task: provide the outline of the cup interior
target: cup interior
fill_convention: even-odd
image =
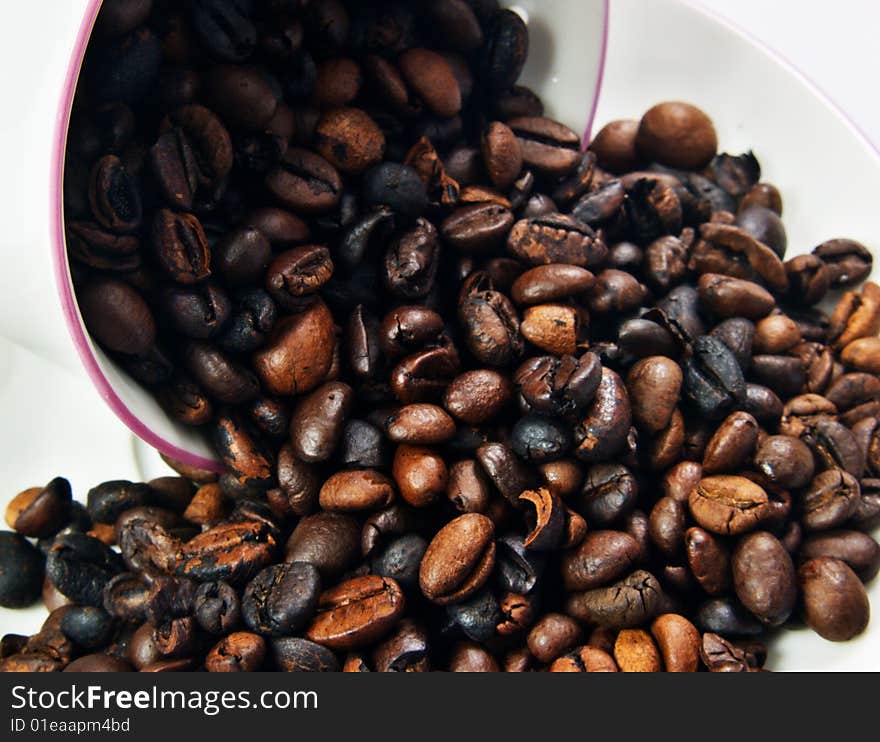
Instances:
[[[68,128],[79,75],[94,25],[102,5],[102,0],[89,0],[76,41],[66,78],[57,118],[50,197],[53,259],[59,296],[70,336],[83,367],[104,401],[130,430],[159,452],[191,466],[218,471],[222,468],[202,433],[178,423],[168,416],[150,393],[136,382],[92,340],[85,326],[76,301],[67,257],[63,207],[63,175]],[[601,86],[606,48],[609,0],[520,0],[501,3],[518,11],[528,24],[530,31],[530,54],[521,82],[539,92],[546,101],[547,114],[584,133],[586,142],[592,126]]]

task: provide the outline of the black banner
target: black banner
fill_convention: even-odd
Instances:
[[[290,742],[305,734],[309,739],[336,740],[348,734],[366,742],[402,739],[482,740],[504,742],[519,739],[553,742],[558,738],[593,742],[600,734],[614,741],[652,737],[744,738],[778,729],[790,737],[801,728],[812,736],[839,726],[843,707],[851,725],[853,706],[858,705],[845,689],[851,683],[863,683],[860,677],[755,675],[739,676],[697,675],[457,675],[436,673],[423,675],[260,674],[238,675],[34,674],[0,675],[0,740],[70,739],[84,736],[132,740],[212,742],[219,740]],[[817,707],[808,698],[822,695]],[[820,708],[837,710],[825,716]]]

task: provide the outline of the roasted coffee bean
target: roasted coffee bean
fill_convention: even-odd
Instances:
[[[0,604],[5,608],[16,608],[28,606],[39,598],[43,582],[44,568],[43,555],[25,538],[19,534],[8,532],[0,532]]]
[[[705,592],[712,596],[722,595],[728,590],[730,583],[730,558],[727,547],[721,540],[699,527],[692,527],[685,532],[684,543],[686,556],[689,568],[694,578]]]
[[[480,425],[496,417],[505,407],[511,396],[511,386],[506,376],[489,369],[468,371],[453,379],[444,393],[443,404],[449,413],[462,422],[472,425]]]
[[[439,228],[443,241],[456,250],[466,254],[485,254],[503,244],[514,222],[514,216],[510,209],[499,203],[484,202],[460,206],[442,221]]]
[[[522,354],[524,345],[520,330],[520,322],[517,313],[509,299],[501,293],[491,290],[477,291],[466,297],[459,307],[459,317],[464,330],[468,348],[478,361],[494,367],[502,367],[508,365]]]
[[[312,564],[320,571],[323,580],[332,580],[352,566],[358,555],[361,531],[357,521],[346,515],[334,513],[318,513],[301,519],[289,537],[285,549],[285,562],[304,562]]]
[[[266,652],[265,640],[261,636],[247,632],[237,632],[225,637],[212,648],[205,661],[205,669],[209,672],[256,672],[262,667]]]
[[[535,412],[551,415],[562,415],[566,416],[586,408],[595,398],[603,377],[601,362],[596,354],[587,352],[579,360],[569,355],[559,359],[549,356],[539,357],[528,361],[519,368],[514,376],[514,382],[518,385],[523,399]]]
[[[152,236],[154,251],[160,266],[168,276],[177,283],[188,285],[201,282],[211,275],[211,253],[208,241],[201,223],[195,215],[176,213],[166,208],[158,211],[153,223]]]
[[[594,531],[587,534],[583,541],[574,549],[565,553],[562,563],[562,573],[566,588],[573,591],[582,590],[590,590],[610,583],[629,572],[638,561],[640,556],[640,549],[637,542],[629,534],[619,531]]]
[[[381,672],[425,672],[430,671],[428,639],[427,633],[423,627],[410,619],[403,619],[398,624],[391,635],[375,648],[372,655],[376,671]]]
[[[597,464],[590,469],[586,476],[582,494],[582,511],[589,521],[601,525],[607,525],[618,520],[629,513],[635,506],[638,495],[638,484],[632,473],[625,466],[614,464]]]
[[[458,629],[468,638],[478,642],[486,642],[494,636],[498,625],[502,618],[500,607],[498,602],[490,591],[484,590],[465,601],[446,607],[445,612],[451,630]]]
[[[575,452],[578,458],[588,463],[608,460],[623,448],[632,423],[632,411],[630,402],[623,380],[613,371],[603,366],[601,379],[594,398],[587,410],[585,416],[574,430]]]
[[[453,648],[448,669],[449,672],[464,672],[468,673],[487,672],[500,672],[499,665],[492,655],[478,644],[470,642],[459,642]]]
[[[490,90],[497,93],[511,88],[519,77],[525,63],[529,47],[529,38],[527,26],[516,12],[505,9],[494,12],[485,31],[485,42],[481,49],[478,69],[481,77]]]
[[[326,461],[331,458],[337,447],[343,431],[343,426],[352,404],[354,394],[350,386],[340,382],[328,382],[313,392],[299,403],[292,416],[290,426],[290,433],[293,452],[304,463],[313,463]]]
[[[670,167],[692,170],[699,170],[706,166],[716,154],[718,144],[717,135],[710,119],[700,109],[685,103],[669,102],[657,105],[648,111],[641,120],[635,142],[638,153],[648,161],[655,161]]]
[[[46,559],[46,576],[59,591],[81,605],[101,606],[104,586],[112,577],[124,571],[123,559],[94,537],[72,533],[57,537]]]
[[[433,289],[439,265],[439,241],[435,227],[425,219],[420,218],[413,229],[403,234],[390,245],[385,255],[384,266],[384,279],[386,287],[395,295],[407,300],[423,298]]]
[[[785,506],[783,502],[771,498],[767,491],[751,480],[741,476],[723,475],[704,478],[690,494],[688,502],[691,514],[700,526],[719,535],[738,535],[752,530],[768,523],[784,514]]]
[[[822,637],[831,641],[846,641],[862,633],[868,625],[870,609],[867,596],[863,585],[845,562],[829,557],[812,558],[801,566],[797,573],[799,587],[802,595],[804,617],[807,624]]]
[[[855,285],[866,279],[871,273],[873,262],[873,257],[870,251],[862,244],[853,240],[845,239],[834,239],[823,243],[813,250],[813,254],[820,258],[829,267],[831,284],[837,287],[846,287]]]
[[[324,592],[318,602],[318,614],[304,634],[312,641],[337,650],[346,650],[373,643],[387,633],[398,621],[404,610],[404,596],[398,584],[391,578],[370,575],[354,578]]]
[[[700,658],[710,672],[750,672],[745,652],[718,634],[708,632],[703,635],[700,651]]]
[[[290,637],[274,638],[269,641],[269,654],[276,667],[283,672],[337,672],[341,669],[339,663],[333,652],[328,648],[306,639]]]
[[[532,266],[547,265],[557,263],[589,268],[601,266],[605,261],[608,249],[588,224],[558,213],[549,215],[521,220],[514,225],[509,234],[507,244],[509,252],[522,261]]]
[[[89,330],[100,343],[111,350],[128,355],[143,356],[150,352],[156,340],[156,327],[152,312],[142,297],[128,284],[112,278],[100,278],[88,283],[80,292],[79,301],[84,320]]]
[[[115,233],[128,233],[136,231],[141,226],[142,208],[140,194],[135,180],[128,172],[120,159],[114,155],[107,155],[97,162],[92,170],[89,192],[89,199],[92,213],[96,221],[105,228]]]
[[[441,408],[435,405],[427,404],[411,404],[403,407],[389,417],[386,422],[386,433],[389,438],[396,443],[427,446],[444,443],[455,435],[455,424],[451,417]]]
[[[865,582],[872,580],[880,569],[880,547],[872,537],[859,531],[849,530],[822,532],[810,536],[804,541],[799,554],[806,559],[821,557],[830,557],[843,561]]]
[[[202,581],[223,580],[235,585],[245,582],[271,561],[276,542],[265,524],[252,521],[248,522],[222,524],[202,533],[184,544],[175,560],[175,572],[179,575]]]
[[[301,562],[289,562],[284,564],[270,566],[259,573],[246,587],[242,599],[242,615],[247,626],[258,634],[269,636],[283,636],[295,633],[308,623],[316,610],[320,589],[320,578],[317,568],[312,564]]]
[[[483,586],[489,577],[495,562],[494,526],[490,520],[483,515],[473,513],[460,516],[439,531],[429,545],[420,567],[419,584],[424,595],[434,602],[443,605],[460,602],[472,595]]]
[[[236,628],[239,624],[241,616],[241,608],[239,595],[228,583],[220,581],[215,582],[211,581],[201,583],[195,594],[193,605],[193,614],[201,628],[211,634],[217,635],[224,634]]]
[[[571,444],[570,433],[565,425],[554,420],[536,415],[522,417],[511,430],[510,445],[519,456],[527,461],[539,463],[559,459],[565,456]]]
[[[392,467],[392,473],[401,496],[408,504],[418,508],[430,506],[446,491],[448,476],[446,465],[439,453],[433,449],[426,447],[401,444],[396,450]]]
[[[735,412],[726,418],[720,425],[707,444],[702,464],[703,471],[708,474],[736,471],[751,457],[759,438],[759,428],[756,418],[745,412]]]
[[[385,137],[378,125],[366,112],[358,108],[344,107],[331,110],[323,115],[317,125],[315,133],[315,143],[318,153],[336,168],[347,174],[359,174],[377,164],[382,159],[385,149]]]
[[[657,615],[663,595],[661,587],[654,576],[644,570],[637,570],[613,585],[572,594],[568,598],[566,608],[567,613],[580,621],[620,629],[640,625]]]
[[[745,382],[742,371],[733,354],[723,342],[711,336],[703,336],[695,340],[693,357],[685,360],[683,388],[685,395],[701,415],[711,419],[718,419],[743,402],[745,395]]]
[[[20,493],[10,501],[5,513],[6,522],[15,531],[25,536],[36,538],[52,536],[67,524],[70,518],[71,506],[71,490],[69,482],[65,478],[58,477],[49,482],[45,487],[31,488]]]
[[[419,566],[426,550],[428,545],[424,538],[416,534],[410,534],[391,542],[380,554],[376,554],[371,560],[371,573],[381,576],[392,578],[405,589],[410,589],[418,586]]]
[[[737,596],[744,606],[762,622],[772,626],[780,625],[786,621],[794,608],[797,592],[795,569],[790,556],[780,542],[771,534],[765,531],[759,531],[745,536],[734,549],[731,561],[734,588]]]
[[[291,148],[285,154],[278,167],[266,176],[266,186],[272,195],[286,207],[299,214],[317,214],[329,211],[339,204],[342,194],[342,183],[339,173],[326,159],[310,151],[298,148]]]
[[[695,617],[697,626],[703,631],[721,633],[726,636],[735,637],[748,637],[760,635],[764,630],[763,625],[737,601],[732,598],[718,598],[703,603],[698,609]]]
[[[787,247],[787,237],[784,225],[778,214],[774,211],[768,208],[760,206],[741,206],[737,214],[736,224],[762,243],[774,250],[780,258],[784,258]]]
[[[606,124],[594,137],[588,148],[596,154],[598,166],[607,171],[615,174],[627,172],[637,169],[640,163],[640,156],[636,147],[636,140],[639,128],[639,122],[632,120],[617,120]]]
[[[319,301],[299,313],[284,318],[277,323],[268,344],[253,357],[254,369],[269,392],[281,396],[307,393],[323,382],[330,368],[332,360],[334,341],[333,319],[326,305]]]
[[[319,499],[322,508],[331,512],[353,512],[383,508],[388,506],[394,498],[395,490],[393,482],[381,473],[373,470],[355,470],[338,472],[325,481],[320,490]]]
[[[633,407],[633,414],[636,424],[653,433],[657,433],[667,427],[678,402],[682,383],[682,372],[677,363],[660,355],[639,360],[631,369],[627,378],[627,388]]]
[[[811,451],[800,439],[789,436],[779,436],[769,436],[760,443],[754,457],[754,465],[760,471],[774,484],[787,489],[804,487],[813,479],[814,463]]]
[[[590,646],[583,646],[554,661],[549,668],[549,672],[617,672],[618,668],[613,657],[606,652],[598,648]]]
[[[838,527],[854,514],[860,495],[859,482],[849,473],[840,469],[829,469],[817,474],[803,494],[803,526],[809,530],[823,530]]]

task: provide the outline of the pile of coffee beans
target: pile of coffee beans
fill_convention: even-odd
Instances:
[[[69,136],[65,201],[71,268],[82,313],[94,339],[155,396],[175,420],[205,429],[227,469],[220,478],[177,464],[180,478],[101,484],[79,506],[63,478],[18,495],[6,513],[14,533],[0,533],[0,604],[16,607],[43,597],[52,612],[38,635],[4,637],[0,670],[645,671],[757,671],[764,666],[768,633],[801,620],[827,640],[846,641],[865,630],[870,616],[865,587],[880,569],[880,547],[868,533],[880,518],[880,287],[869,282],[872,254],[855,240],[834,239],[789,260],[781,194],[762,177],[756,156],[719,153],[715,127],[705,113],[686,103],[661,103],[636,120],[610,122],[584,152],[577,132],[546,116],[537,94],[516,84],[528,52],[528,27],[494,0],[343,2],[339,0],[106,0],[85,65]],[[831,314],[818,306],[834,294]]]

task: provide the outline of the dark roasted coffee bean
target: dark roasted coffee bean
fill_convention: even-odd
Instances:
[[[326,212],[334,208],[339,204],[342,193],[342,182],[338,172],[329,162],[319,155],[304,149],[292,148],[287,151],[277,169],[269,173],[266,178],[266,186],[275,198],[295,212],[308,215]]]
[[[624,466],[616,464],[597,464],[590,469],[585,479],[582,494],[582,511],[589,522],[604,526],[619,521],[631,511],[635,506],[638,495],[638,484],[632,473]]]
[[[269,654],[276,667],[282,672],[336,672],[340,671],[340,665],[333,652],[326,647],[306,639],[289,637],[283,637],[269,640]]]
[[[745,382],[742,371],[733,354],[723,342],[711,336],[703,336],[695,340],[693,357],[685,360],[683,389],[686,396],[701,414],[711,419],[718,419],[743,402],[745,395]]]
[[[308,623],[316,610],[320,588],[320,578],[316,567],[311,564],[302,562],[290,562],[268,567],[259,573],[246,587],[242,599],[242,616],[247,626],[257,633],[267,636],[283,636],[295,633]]]
[[[114,576],[124,570],[124,564],[120,557],[97,539],[81,534],[67,534],[57,538],[48,556],[46,563],[46,574],[57,589],[80,605],[101,606],[104,586]]]
[[[257,44],[257,30],[250,16],[250,3],[240,0],[198,0],[193,4],[192,11],[193,27],[201,42],[216,57],[230,61],[242,61],[250,56]]]
[[[485,30],[486,38],[480,53],[479,64],[480,76],[491,91],[500,92],[511,88],[519,77],[525,63],[529,47],[529,36],[527,26],[513,10],[503,9],[494,14]]]
[[[218,581],[209,581],[201,584],[195,594],[193,605],[193,614],[203,630],[215,635],[224,634],[236,628],[239,624],[241,616],[240,599],[237,591],[226,582]]]
[[[112,278],[97,278],[86,285],[80,292],[78,298],[84,321],[90,332],[103,345],[111,350],[131,356],[146,356],[152,349],[156,339],[156,326],[151,309],[138,292],[126,283]]]
[[[211,276],[211,254],[206,235],[198,218],[191,214],[182,214],[163,209],[156,213],[153,225],[153,247],[159,264],[171,279],[185,285],[197,283]]]
[[[712,596],[723,595],[730,587],[730,558],[728,550],[724,542],[701,528],[693,527],[686,531],[684,539],[685,552],[689,568],[694,578],[705,592]]]
[[[519,456],[527,461],[538,463],[559,459],[565,456],[571,444],[571,438],[567,426],[552,419],[536,415],[527,415],[519,420],[511,431],[510,444],[513,449]]]
[[[424,298],[433,288],[439,265],[439,242],[437,232],[433,225],[426,220],[420,218],[413,229],[403,234],[389,246],[384,262],[384,279],[386,287],[395,295],[403,299],[413,299]]]
[[[44,566],[43,555],[25,538],[19,534],[8,532],[0,532],[0,604],[5,608],[16,608],[28,606],[39,598],[43,582]]]
[[[626,439],[632,424],[632,411],[626,388],[621,378],[613,370],[603,367],[601,371],[601,379],[593,400],[585,412],[585,416],[574,430],[575,453],[578,458],[588,463],[606,461],[619,452],[626,443]]]
[[[418,587],[419,566],[426,550],[428,545],[424,538],[416,534],[409,534],[391,542],[381,553],[375,554],[371,560],[371,572],[377,575],[391,578],[401,585],[405,590]]]

